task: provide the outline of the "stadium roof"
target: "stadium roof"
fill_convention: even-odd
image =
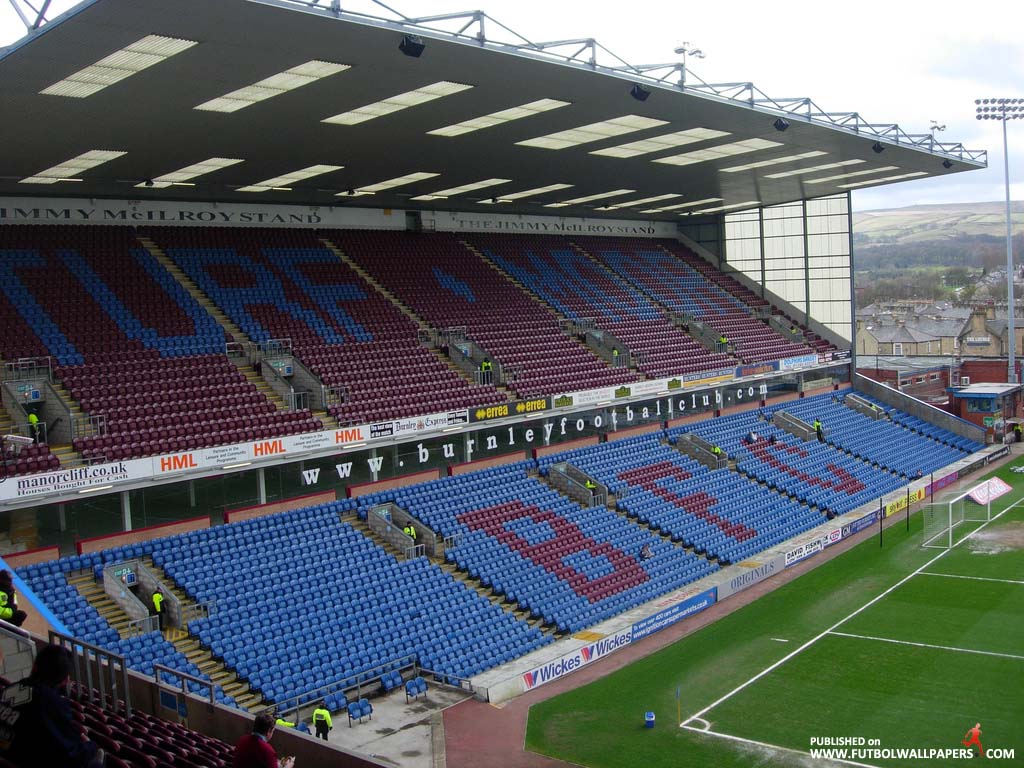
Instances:
[[[320,6],[317,0],[88,0],[0,55],[0,195],[231,201],[668,220],[695,213],[738,210],[984,167],[986,154],[903,132],[897,125],[869,124],[855,113],[825,113],[810,99],[771,100],[749,83],[714,85],[691,79],[681,85],[679,65],[598,65],[594,40],[498,43],[483,37],[484,16],[471,17],[455,34],[427,26],[434,19],[374,18]],[[399,43],[412,32],[425,47],[418,57],[401,53]]]

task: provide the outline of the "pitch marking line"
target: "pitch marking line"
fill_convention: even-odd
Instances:
[[[707,729],[692,727],[684,724],[680,727],[694,732],[758,747],[798,755],[803,758],[814,759],[810,752],[781,746],[746,738],[718,732]],[[833,757],[828,759],[829,763],[836,763],[863,768],[878,768],[877,766]]]
[[[835,631],[830,631],[830,635],[838,636],[857,639],[868,640],[925,648],[945,650],[954,652],[974,654],[1007,658],[1020,660],[1024,660],[1024,656],[1012,654],[930,644],[887,638],[854,634]]]
[[[955,574],[948,574],[923,571],[919,575],[953,578],[979,581],[1005,583],[1024,585],[1024,581],[1018,580],[983,577],[971,576]]]
[[[683,722],[679,727],[687,727],[687,723],[704,716],[710,711],[770,673],[842,625],[878,602],[908,581],[925,570],[952,550],[947,548],[868,602],[782,658],[693,715]],[[967,535],[954,546],[959,546],[989,525],[1015,506],[1011,505]]]

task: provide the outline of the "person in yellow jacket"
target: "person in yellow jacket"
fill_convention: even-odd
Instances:
[[[333,727],[333,725],[330,712],[321,704],[314,711],[312,717],[316,736],[328,741],[328,733]]]
[[[152,595],[152,601],[154,612],[158,619],[158,627],[162,632],[164,628],[164,614],[162,609],[162,605],[165,598],[160,590],[158,588]]]
[[[275,727],[289,727],[294,728],[296,723],[287,720],[281,717],[278,717],[275,722]]]

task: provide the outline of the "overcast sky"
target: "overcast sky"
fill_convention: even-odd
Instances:
[[[854,206],[859,210],[945,202],[1001,201],[1005,198],[1001,122],[975,120],[975,97],[1024,97],[1024,4],[1017,0],[974,0],[970,3],[933,0],[927,3],[871,4],[833,0],[730,0],[723,2],[637,0],[604,4],[591,0],[396,0],[387,4],[410,17],[479,9],[533,42],[592,37],[631,65],[677,61],[673,50],[685,41],[702,49],[707,57],[689,62],[690,68],[708,83],[750,81],[772,97],[810,97],[827,112],[857,111],[871,123],[898,123],[907,133],[926,133],[933,120],[947,127],[938,138],[988,152],[989,168],[940,179],[904,182],[873,190],[854,191]],[[1011,194],[1014,200],[1024,200],[1024,120],[1009,122]],[[25,30],[8,0],[0,0],[0,46],[22,37]],[[343,9],[388,16],[369,0],[341,0]],[[52,0],[50,18],[78,4],[73,0]],[[487,37],[501,39],[504,33],[489,23]]]

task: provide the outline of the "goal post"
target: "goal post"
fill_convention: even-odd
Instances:
[[[990,521],[992,514],[988,480],[966,491],[946,500],[931,503],[923,508],[923,539],[922,546],[932,548],[950,549],[974,529],[973,525],[964,526],[965,523]],[[972,494],[977,498],[984,499],[984,503],[980,503],[971,498]]]

